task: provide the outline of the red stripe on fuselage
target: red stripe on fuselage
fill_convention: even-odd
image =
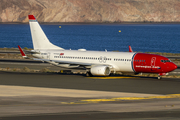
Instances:
[[[140,72],[147,73],[166,73],[172,71],[178,67],[173,63],[171,62],[167,62],[165,63],[160,61],[163,60],[169,60],[168,58],[158,55],[150,54],[142,53],[138,53],[134,56],[133,63],[133,67],[135,72],[138,73],[142,73]]]

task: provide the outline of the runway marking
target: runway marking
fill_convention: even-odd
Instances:
[[[101,99],[88,99],[82,100],[75,102],[64,102],[60,104],[88,104],[93,103],[106,102],[121,101],[126,100],[126,101],[141,100],[156,99],[161,99],[176,98],[180,98],[180,94],[168,94],[170,95],[160,96],[156,96],[142,97],[125,97],[115,98]]]
[[[35,87],[26,86],[22,86],[4,85],[0,85],[0,97],[6,97],[23,96],[51,96],[68,97],[74,97],[94,98],[111,98],[119,96],[120,97],[130,97],[128,96],[134,97],[138,96],[141,97],[156,96],[156,95],[157,94],[150,94],[136,93],[118,92],[107,91],[89,90],[83,90],[71,89],[53,88]],[[161,95],[157,95],[158,96],[160,96]]]
[[[57,102],[60,104],[87,104],[103,102],[117,101],[121,101],[125,100],[129,101],[138,100],[157,99],[177,98],[180,98],[180,94],[171,94],[165,95],[149,94],[135,93],[117,92],[100,91],[90,90],[83,90],[69,89],[51,88],[32,87],[22,86],[3,85],[0,85],[0,97],[7,97],[26,96],[40,96],[59,97],[64,97],[79,98],[79,100],[67,102]],[[91,98],[98,98],[96,99],[89,99]],[[86,99],[81,99],[83,98],[88,98]],[[107,98],[105,99],[100,99],[102,98]]]
[[[119,76],[121,77],[117,76],[119,77],[88,77],[86,78],[97,79],[117,79],[130,78],[138,78],[136,77],[129,77]]]

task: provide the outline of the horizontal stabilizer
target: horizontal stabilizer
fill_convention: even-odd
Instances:
[[[18,44],[18,47],[20,51],[23,58],[28,58],[24,52]]]

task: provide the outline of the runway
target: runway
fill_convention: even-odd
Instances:
[[[180,90],[179,85],[180,79],[166,78],[161,79],[163,80],[159,80],[155,77],[150,77],[152,78],[146,77],[140,77],[118,76],[114,76],[108,77],[111,79],[101,79],[90,77],[85,77],[85,75],[64,74],[54,73],[26,73],[0,72],[1,79],[0,84],[3,85],[7,85],[28,86],[36,87],[57,88],[73,89],[90,90],[108,91],[119,92],[130,92],[137,93],[158,94],[173,94],[180,93]],[[113,77],[117,78],[113,80]]]
[[[150,118],[161,119],[178,119],[180,116],[178,113],[180,112],[180,103],[179,99],[180,89],[180,79],[171,79],[165,78],[161,80],[154,78],[150,78],[122,76],[112,76],[108,78],[104,79],[94,78],[90,78],[80,74],[74,75],[75,74],[66,75],[68,74],[42,73],[27,73],[5,72],[0,72],[0,118],[5,120],[14,119],[56,119],[65,119],[70,120],[75,118],[80,120],[85,119],[96,119],[94,120],[103,119],[121,119],[119,118],[128,119],[146,119]],[[89,102],[86,100],[91,100],[94,99],[103,99],[98,102]],[[150,98],[152,99],[144,99],[136,100],[131,98]],[[158,98],[159,97],[165,97],[163,96],[174,96],[171,98]],[[119,98],[129,98],[124,100],[122,100]],[[171,94],[176,94],[176,98],[174,95],[168,95]],[[115,99],[119,99],[113,101],[110,99]],[[157,98],[152,98],[156,96]]]
[[[155,77],[141,77],[123,76],[115,75],[108,77],[85,77],[85,74],[59,73],[41,73],[37,72],[29,73],[23,72],[1,71],[0,74],[0,119],[10,120],[39,119],[53,119],[51,120],[62,119],[71,120],[75,119],[82,120],[87,119],[91,120],[106,119],[136,119],[134,120],[159,119],[165,120],[174,119],[179,119],[180,105],[180,79],[176,78],[164,78],[160,81]],[[22,60],[0,60],[0,69],[11,69],[18,68],[22,69],[26,67],[33,70],[40,70],[44,68],[55,71],[70,70],[63,68],[54,66],[40,61]],[[71,69],[72,72],[85,72],[85,70],[81,70]],[[175,74],[179,74],[180,69],[177,69]]]

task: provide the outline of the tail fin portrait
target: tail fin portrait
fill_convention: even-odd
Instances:
[[[32,39],[34,50],[49,49],[53,49],[64,50],[64,49],[55,45],[50,42],[44,32],[40,26],[38,22],[34,16],[35,15],[28,15],[30,28],[31,32]]]

